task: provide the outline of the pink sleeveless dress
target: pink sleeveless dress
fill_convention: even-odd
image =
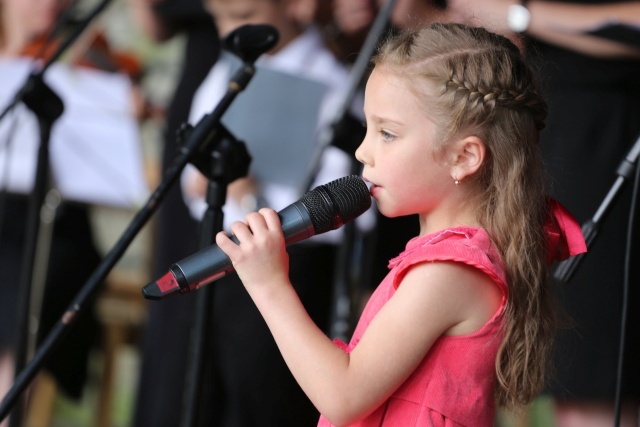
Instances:
[[[495,362],[498,348],[502,340],[502,315],[508,291],[504,268],[486,232],[482,229],[467,227],[459,227],[412,239],[408,243],[404,252],[389,262],[391,270],[373,294],[363,312],[349,345],[337,342],[347,353],[355,347],[373,318],[381,308],[394,294],[403,277],[412,266],[421,263],[435,261],[450,261],[459,262],[475,267],[490,277],[503,293],[502,303],[492,318],[474,333],[462,336],[440,336],[415,371],[392,395],[385,403],[364,419],[353,426],[400,426],[404,427],[467,426],[492,426],[494,414]],[[328,420],[321,416],[318,427],[332,426]]]
[[[508,296],[508,289],[505,269],[495,248],[484,230],[470,227],[457,227],[424,236],[417,237],[409,241],[404,252],[389,262],[391,270],[373,294],[363,312],[349,345],[337,342],[346,352],[350,352],[357,344],[375,315],[394,294],[403,277],[412,266],[423,262],[444,261],[460,262],[476,268],[489,276],[501,290],[503,295],[500,307],[488,322],[472,334],[461,336],[441,336],[434,344],[418,367],[387,401],[368,416],[352,425],[362,427],[376,426],[403,427],[415,427],[492,426],[494,415],[495,362],[498,349],[503,338],[502,327],[504,306]],[[560,261],[587,251],[580,226],[572,215],[556,201],[548,198],[549,216],[546,226],[548,262]],[[318,427],[331,427],[330,422],[321,415]]]

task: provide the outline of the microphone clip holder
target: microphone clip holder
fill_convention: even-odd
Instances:
[[[230,183],[239,178],[247,176],[252,158],[244,142],[237,139],[223,124],[219,123],[209,137],[205,139],[192,155],[190,162],[193,165],[206,177],[210,180],[220,181],[226,183]],[[187,138],[193,127],[188,124],[184,124],[179,131],[178,142],[181,146],[184,138]]]
[[[35,113],[39,120],[51,125],[64,113],[64,105],[60,97],[45,83],[42,75],[31,74],[27,80],[20,94],[22,101],[29,109]]]

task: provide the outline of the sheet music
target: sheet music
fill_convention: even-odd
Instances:
[[[90,69],[73,68],[61,63],[55,63],[44,74],[44,81],[64,102],[64,113],[54,122],[50,144],[50,172],[54,185],[65,199],[93,204],[129,207],[140,205],[148,197],[149,191],[145,180],[143,158],[139,127],[133,114],[131,99],[131,84],[127,76]],[[35,115],[22,102],[0,121],[0,188],[19,193],[27,193],[32,190],[36,172],[37,154],[40,143],[39,129]],[[32,61],[28,59],[2,59],[0,63],[0,78],[3,84],[0,88],[0,109],[4,110],[24,84],[31,71]]]
[[[327,89],[322,83],[267,68],[260,67],[246,89],[238,95],[221,120],[230,132],[238,139],[245,142],[252,157],[250,172],[261,181],[291,186],[304,180],[308,172],[316,144],[318,120],[321,104]]]

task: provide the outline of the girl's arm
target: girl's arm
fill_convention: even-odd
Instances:
[[[585,34],[588,31],[609,24],[617,23],[640,27],[640,2],[626,2],[588,5],[553,2],[534,0],[526,3],[532,17],[526,34],[542,41],[567,49],[589,55],[601,57],[640,57],[640,46],[627,45],[602,38]],[[508,6],[520,3],[514,0],[485,0],[481,2],[470,0],[448,0],[448,19],[459,22],[466,22],[485,26],[499,33],[506,34],[510,32],[508,25]]]
[[[351,423],[374,411],[415,369],[436,339],[444,333],[458,335],[475,331],[491,318],[499,305],[501,297],[496,285],[483,275],[473,269],[451,263],[424,263],[410,270],[395,295],[378,314],[354,350],[349,355],[336,347],[308,316],[288,278],[288,260],[278,216],[273,210],[265,209],[247,216],[247,225],[235,222],[232,228],[241,245],[236,245],[222,232],[216,237],[217,244],[231,259],[248,292],[263,316],[288,366],[306,394],[322,414],[336,425]]]

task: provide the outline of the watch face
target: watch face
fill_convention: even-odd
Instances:
[[[531,17],[529,12],[527,8],[519,4],[509,6],[508,12],[508,24],[510,29],[515,32],[521,32],[525,31],[528,27],[530,22]]]

